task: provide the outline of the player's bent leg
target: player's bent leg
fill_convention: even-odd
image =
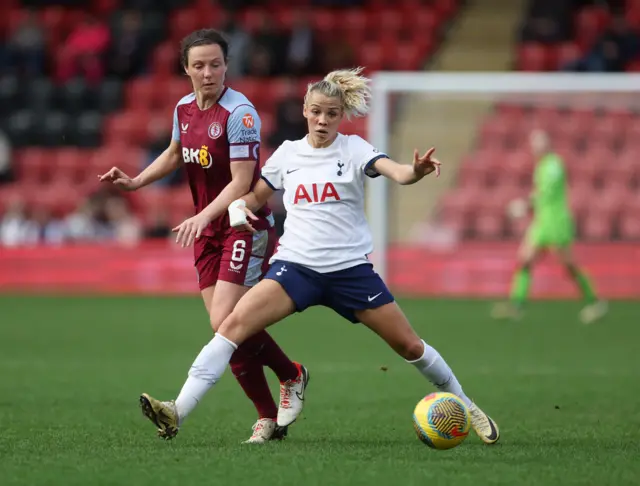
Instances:
[[[266,278],[249,291],[240,301],[232,313],[220,326],[218,333],[233,342],[241,343],[275,323],[285,318],[297,310],[295,304],[280,283]],[[278,426],[285,427],[294,422],[302,410],[304,399],[304,392],[309,380],[309,374],[304,366],[297,364],[298,371],[296,378],[281,382],[280,404],[278,410]]]
[[[240,300],[230,315],[223,321],[218,330],[218,334],[222,335],[228,340],[234,343],[238,346],[255,334],[265,329],[295,312],[295,304],[279,283],[265,279],[249,290]]]
[[[522,309],[527,298],[531,282],[531,272],[534,264],[542,253],[543,249],[533,241],[532,237],[528,236],[522,243],[518,252],[518,261],[516,270],[513,275],[509,301],[496,304],[493,308],[491,315],[497,319],[519,319],[522,315]]]
[[[608,303],[599,299],[589,278],[577,265],[573,256],[573,253],[570,246],[566,245],[558,248],[556,252],[570,277],[573,279],[581,293],[583,298],[587,303],[582,309],[579,316],[581,321],[585,324],[589,324],[604,317],[608,311]]]
[[[298,377],[299,369],[297,365],[291,361],[266,331],[262,331],[245,340],[232,357],[230,363],[230,369],[245,393],[254,405],[258,414],[258,421],[254,426],[252,436],[247,443],[261,443],[265,440],[280,439],[287,435],[287,429],[280,427],[271,427],[271,421],[275,424],[278,414],[278,408],[271,393],[265,374],[263,365],[269,366],[276,374],[281,382],[293,381]],[[241,298],[251,288],[244,285],[223,280],[219,280],[213,293],[210,308],[210,320],[213,330],[217,331],[224,320],[233,310]],[[249,267],[249,261],[243,262]]]
[[[497,442],[500,436],[497,424],[468,398],[450,367],[436,350],[425,342],[417,335],[397,303],[393,302],[374,309],[359,310],[355,312],[356,317],[366,326],[377,334],[401,356],[411,364],[440,391],[452,393],[461,398],[469,408],[473,428],[484,443],[491,444]]]

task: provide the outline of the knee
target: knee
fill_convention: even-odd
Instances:
[[[571,262],[565,262],[565,268],[567,272],[570,276],[575,276],[579,273],[577,267]]]
[[[532,260],[530,259],[523,259],[519,264],[518,266],[518,270],[523,271],[530,271],[532,266]]]
[[[238,313],[234,311],[230,314],[217,325],[216,332],[222,334],[226,338],[234,342],[235,332],[240,328],[242,320]],[[213,327],[213,320],[212,325]]]
[[[414,361],[419,359],[423,356],[424,352],[424,344],[422,340],[418,338],[417,339],[413,338],[402,342],[396,351],[407,361]]]
[[[218,332],[219,329],[221,325],[224,320],[222,317],[213,312],[210,315],[210,323],[211,327],[214,332]]]

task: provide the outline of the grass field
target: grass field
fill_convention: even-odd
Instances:
[[[168,398],[175,396],[195,355],[210,337],[204,309],[198,298],[113,298],[1,296],[0,303],[0,483],[4,485],[200,485],[204,484],[363,485],[587,485],[638,484],[640,473],[640,352],[640,303],[614,303],[607,319],[588,328],[577,323],[578,302],[540,302],[532,304],[525,319],[515,324],[489,320],[487,301],[405,301],[401,303],[423,337],[443,353],[467,391],[501,425],[502,441],[498,446],[485,447],[475,435],[451,451],[432,451],[418,441],[412,430],[411,412],[418,400],[432,389],[411,366],[404,363],[367,331],[341,320],[330,311],[317,308],[289,319],[272,331],[291,356],[307,365],[312,375],[305,412],[286,441],[261,447],[241,445],[255,419],[253,409],[228,373],[186,423],[178,437],[170,443],[159,440],[136,406],[141,391]]]

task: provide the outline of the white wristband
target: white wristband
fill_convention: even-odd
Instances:
[[[230,227],[237,227],[242,226],[247,223],[247,216],[244,210],[246,206],[246,201],[242,199],[239,199],[234,201],[229,205],[228,210],[230,222]]]

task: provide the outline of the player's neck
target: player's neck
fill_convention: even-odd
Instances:
[[[217,103],[221,96],[225,88],[224,84],[213,96],[207,96],[203,95],[201,91],[196,91],[196,101],[198,106],[200,110],[207,110]]]
[[[317,149],[330,147],[336,139],[338,134],[336,133],[331,139],[323,140],[319,140],[315,138],[312,134],[307,134],[307,141],[309,145],[313,148]]]

